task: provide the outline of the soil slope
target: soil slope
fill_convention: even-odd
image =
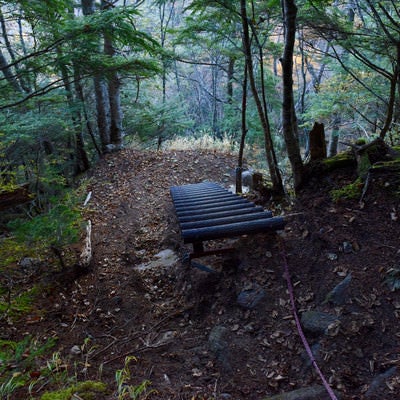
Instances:
[[[289,267],[299,316],[306,311],[319,311],[335,318],[324,333],[305,331],[319,366],[332,386],[344,399],[400,399],[400,382],[397,367],[400,359],[399,337],[400,291],[392,291],[387,282],[390,273],[400,269],[399,203],[388,190],[394,185],[378,177],[369,187],[362,204],[357,201],[333,203],[328,192],[354,180],[353,171],[344,170],[312,180],[289,208],[283,210],[257,195],[253,198],[278,214],[290,214],[285,230],[277,235],[264,234],[212,243],[213,246],[234,246],[235,254],[208,257],[199,261],[217,272],[212,274],[189,266],[183,261],[190,248],[182,244],[169,192],[170,186],[211,180],[228,186],[234,182],[235,157],[225,154],[206,152],[141,152],[126,150],[105,157],[92,172],[88,190],[93,192],[85,215],[92,221],[94,259],[89,273],[69,281],[65,278],[54,292],[44,294],[42,307],[47,310],[45,317],[32,328],[43,335],[58,335],[61,354],[77,364],[79,379],[98,379],[100,365],[103,380],[108,381],[110,392],[103,399],[115,399],[115,371],[122,368],[128,356],[136,357],[130,363],[131,384],[139,384],[144,380],[152,381],[149,387],[157,392],[149,397],[159,399],[261,399],[286,391],[321,383],[306,355],[295,325],[284,273],[285,258]],[[255,292],[264,294],[255,307],[247,308],[239,304],[238,295]],[[89,338],[89,344],[81,354],[71,355],[72,346],[80,346]],[[333,299],[327,295],[347,277],[349,283],[337,290]],[[177,262],[166,256],[165,250],[172,250],[178,257]]]

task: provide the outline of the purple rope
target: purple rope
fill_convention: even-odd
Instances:
[[[338,400],[336,396],[316,362],[315,358],[309,345],[302,329],[300,321],[297,312],[295,304],[294,291],[292,283],[290,277],[289,268],[283,242],[284,241],[280,240],[281,254],[283,259],[285,276],[287,283],[291,304],[292,311],[294,316],[298,332],[308,355],[312,364],[320,377],[324,386],[326,390],[330,396],[331,400]]]

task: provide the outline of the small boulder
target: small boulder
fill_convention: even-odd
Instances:
[[[267,398],[263,400],[316,400],[327,399],[329,395],[324,387],[319,385],[314,385],[316,386],[312,386],[295,390],[293,391],[284,393]]]
[[[266,295],[265,290],[258,286],[252,289],[242,291],[238,296],[237,299],[238,304],[243,307],[247,309],[254,309],[261,301],[265,296]]]
[[[322,335],[328,333],[330,326],[338,323],[339,319],[335,316],[331,314],[326,313],[317,311],[307,311],[301,314],[301,323],[304,330],[313,335],[316,336]]]

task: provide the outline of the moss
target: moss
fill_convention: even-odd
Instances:
[[[351,200],[360,198],[362,192],[363,184],[362,180],[359,177],[356,181],[339,189],[332,190],[330,193],[331,197],[332,197],[333,201],[337,202],[344,199]]]
[[[365,138],[360,138],[356,140],[355,144],[358,146],[362,146],[366,144],[367,142]]]
[[[96,400],[98,393],[104,393],[107,388],[106,384],[101,382],[89,381],[84,381],[86,382],[81,382],[67,388],[56,391],[51,392],[47,392],[41,396],[40,400],[72,400],[74,393],[84,400]]]
[[[368,152],[364,152],[364,153],[360,155],[358,165],[357,171],[358,169],[358,174],[361,178],[365,179],[371,166],[371,164]]]
[[[383,169],[392,170],[394,171],[400,169],[400,158],[396,158],[396,159],[388,161],[376,163],[372,167],[373,170]]]
[[[336,169],[341,168],[352,166],[355,166],[356,164],[355,158],[353,154],[349,152],[344,152],[337,155],[323,160],[322,163],[326,171],[332,171]]]

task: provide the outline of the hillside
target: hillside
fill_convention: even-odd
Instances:
[[[182,245],[169,191],[170,186],[211,180],[228,186],[234,182],[235,157],[213,152],[140,152],[125,150],[117,154],[107,155],[90,174],[88,190],[93,193],[85,215],[92,221],[94,259],[90,270],[80,276],[63,276],[41,295],[40,319],[23,321],[13,326],[3,326],[4,333],[15,339],[28,332],[43,338],[51,336],[57,337],[57,347],[64,364],[75,371],[80,380],[100,379],[108,384],[107,394],[97,394],[97,399],[116,399],[115,371],[123,369],[127,357],[131,356],[129,385],[138,385],[145,380],[152,382],[148,388],[156,391],[148,398],[161,399],[264,399],[279,393],[321,384],[303,347],[294,322],[284,272],[285,259],[289,268],[298,312],[317,363],[341,399],[396,399],[400,390],[398,367],[400,356],[399,344],[400,292],[392,289],[400,283],[399,202],[392,192],[398,181],[382,175],[371,182],[362,204],[357,200],[332,201],[329,192],[354,181],[354,172],[345,168],[328,175],[320,175],[309,182],[297,199],[283,208],[256,194],[253,199],[278,214],[289,215],[285,230],[277,235],[258,235],[226,241],[213,245],[232,245],[236,250],[235,254],[205,258],[198,261],[218,272],[214,274],[187,265],[183,260],[189,248]],[[245,307],[238,300],[240,294],[262,293],[253,306]],[[26,387],[18,398],[26,399]]]

